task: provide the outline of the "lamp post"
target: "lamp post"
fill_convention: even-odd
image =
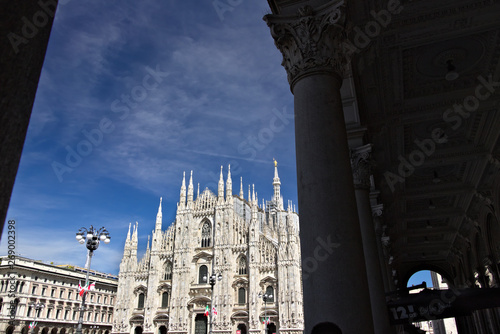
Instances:
[[[211,287],[211,305],[210,303],[211,308],[209,313],[210,317],[209,330],[209,334],[212,334],[212,330],[213,310],[214,287],[214,284],[215,286],[217,279],[218,281],[222,280],[222,274],[220,273],[219,272],[217,276],[213,270],[212,273],[210,277],[209,278],[209,283]],[[206,282],[207,281],[207,277],[205,275],[202,279]]]
[[[89,276],[90,266],[91,260],[93,253],[99,246],[100,240],[107,244],[110,242],[109,232],[103,227],[96,229],[91,225],[89,229],[82,227],[76,234],[76,238],[80,244],[84,244],[86,241],[86,246],[88,250],[87,260],[86,265],[86,276],[84,288],[89,285]],[[82,334],[82,330],[84,313],[86,296],[86,292],[83,293],[78,324],[76,332],[78,334]]]
[[[265,322],[267,317],[267,300],[273,298],[273,295],[271,294],[268,295],[267,293],[259,292],[259,293],[258,297],[263,299],[265,308],[265,312],[264,321]],[[265,331],[264,334],[268,334],[268,324],[265,323]]]
[[[35,311],[33,325],[31,333],[33,334],[35,333],[36,321],[39,316],[40,310],[44,308],[45,306],[45,305],[39,302],[31,302],[28,306],[35,309]]]

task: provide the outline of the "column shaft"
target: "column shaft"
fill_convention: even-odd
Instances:
[[[357,188],[355,192],[358,209],[363,245],[370,296],[371,308],[373,314],[374,332],[377,334],[386,334],[394,332],[389,323],[388,313],[385,298],[384,284],[383,282],[379,259],[379,255],[375,231],[373,223],[370,201],[369,200],[369,189],[361,188]]]
[[[372,317],[363,249],[347,143],[347,137],[340,93],[341,78],[332,74],[315,73],[298,79],[293,89],[294,97],[296,149],[301,235],[304,301],[305,332],[310,334],[315,325],[322,322],[332,322],[340,328],[343,334],[373,333]]]

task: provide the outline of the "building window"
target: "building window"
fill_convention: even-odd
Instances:
[[[36,288],[38,287],[34,286],[33,285],[31,294],[34,295],[36,292]]]
[[[111,322],[111,314],[108,314],[108,322],[107,320],[108,323]]]
[[[69,291],[68,294],[68,299],[71,299],[72,295],[72,291]]]
[[[64,291],[62,290],[61,289],[59,296],[59,298],[63,298]]]
[[[201,247],[210,247],[211,241],[211,227],[209,222],[205,221],[205,222],[202,227],[202,236]]]
[[[238,289],[238,304],[245,304],[246,302],[246,292],[245,288],[242,288],[242,287]]]
[[[51,297],[54,297],[55,291],[55,289],[52,289],[51,292]]]
[[[78,311],[73,311],[73,314],[72,319],[75,320],[76,320],[77,312]]]
[[[55,319],[59,319],[60,315],[60,311],[62,310],[58,309],[57,308],[56,313]]]
[[[104,299],[104,304],[108,303],[107,302],[107,296],[105,296]]]
[[[203,284],[208,282],[208,269],[206,265],[201,265],[199,271],[199,284]]]
[[[168,294],[167,292],[163,292],[162,296],[162,300],[161,307],[164,308],[168,307]]]
[[[64,320],[67,320],[69,314],[69,310],[67,310],[65,311]]]
[[[25,316],[30,317],[31,315],[32,308],[30,305],[27,310],[27,315]]]
[[[51,313],[52,309],[48,308],[50,309],[47,309],[47,314],[46,318],[50,318]]]
[[[97,303],[100,303],[101,296],[99,295],[97,298]]]
[[[267,302],[274,302],[274,290],[272,286],[268,286],[266,290],[266,293],[268,297],[267,300]],[[269,297],[270,296],[272,297]]]
[[[144,308],[144,300],[145,298],[144,293],[140,293],[138,297],[138,308],[140,309]]]
[[[164,278],[164,280],[171,280],[172,278],[172,264],[171,262],[167,262],[165,269]]]
[[[241,256],[238,262],[238,274],[241,275],[245,275],[247,274],[247,270],[246,259],[244,256]]]
[[[46,289],[44,286],[42,289],[41,296],[45,296]]]

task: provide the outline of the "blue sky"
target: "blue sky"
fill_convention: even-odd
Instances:
[[[60,0],[38,88],[29,128],[7,218],[16,220],[16,252],[27,257],[57,263],[70,263],[83,266],[85,262],[85,247],[77,243],[74,235],[80,227],[106,227],[111,235],[111,243],[98,247],[91,268],[117,274],[129,223],[139,221],[139,252],[145,251],[147,238],[154,226],[160,196],[163,197],[163,229],[174,220],[183,171],[193,170],[195,184],[215,190],[221,165],[226,176],[228,163],[232,165],[233,193],[239,193],[239,177],[243,177],[246,197],[248,183],[254,183],[260,199],[270,199],[272,193],[273,157],[278,161],[284,199],[297,203],[293,116],[293,102],[279,53],[262,18],[269,11],[267,1],[157,1],[93,1]],[[0,252],[6,253],[5,239],[1,241]]]
[[[267,1],[214,1],[192,2],[147,0],[139,1],[92,1],[60,0],[48,48],[7,219],[16,219],[16,252],[27,257],[57,263],[68,263],[84,266],[86,249],[73,238],[80,227],[106,227],[113,238],[110,244],[100,246],[92,260],[92,268],[117,274],[129,223],[139,221],[139,252],[144,253],[148,236],[154,226],[160,196],[163,196],[163,229],[173,222],[183,173],[193,170],[195,184],[215,190],[222,164],[225,178],[228,164],[232,165],[233,193],[239,193],[239,179],[242,175],[246,197],[248,183],[255,183],[259,198],[271,199],[274,157],[278,161],[284,199],[297,203],[293,116],[293,100],[281,62],[282,58],[262,17],[269,12]],[[423,279],[417,274],[410,282],[420,283]],[[0,251],[6,253],[5,239],[1,241]]]

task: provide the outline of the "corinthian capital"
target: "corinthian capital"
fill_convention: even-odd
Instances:
[[[371,159],[371,151],[372,145],[368,144],[351,150],[351,165],[353,172],[353,176],[354,184],[355,188],[360,189],[369,189],[371,184],[370,183],[370,175],[371,177],[373,163]]]
[[[344,0],[330,3],[315,10],[308,5],[299,9],[297,15],[291,16],[282,16],[269,14],[263,17],[271,31],[275,44],[283,56],[282,64],[287,72],[290,85],[293,89],[295,82],[303,76],[313,73],[319,73],[323,72],[335,74],[342,78],[346,72],[347,66],[350,61],[349,53],[343,50],[346,33],[344,27],[345,15]]]

